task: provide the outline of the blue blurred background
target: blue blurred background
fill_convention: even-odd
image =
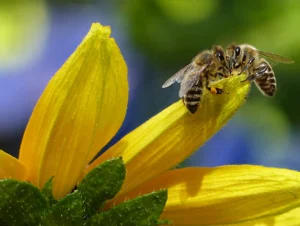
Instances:
[[[178,99],[178,86],[172,86],[167,90],[161,89],[162,83],[169,77],[189,62],[199,51],[210,48],[214,44],[226,45],[233,41],[237,43],[249,43],[262,50],[276,53],[293,59],[297,62],[292,65],[277,64],[274,68],[278,83],[278,90],[275,98],[265,98],[254,86],[247,102],[223,129],[182,165],[214,166],[226,164],[260,164],[268,166],[283,167],[300,170],[300,107],[299,103],[300,85],[300,30],[300,1],[290,0],[282,1],[266,0],[262,1],[218,0],[143,0],[114,1],[70,0],[30,0],[24,1],[20,0],[0,1],[0,149],[17,156],[23,133],[35,103],[51,77],[74,50],[88,31],[92,22],[98,22],[112,27],[112,34],[120,47],[129,69],[130,97],[127,116],[122,128],[110,144],[115,142],[127,133]]]

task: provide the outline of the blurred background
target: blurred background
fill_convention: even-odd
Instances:
[[[0,149],[17,156],[23,133],[35,103],[49,80],[74,50],[88,31],[92,22],[98,22],[112,27],[112,35],[116,40],[128,65],[129,72],[130,94],[129,106],[126,119],[120,131],[110,144],[114,143],[127,133],[178,99],[178,86],[174,85],[167,90],[160,88],[164,81],[188,63],[201,50],[211,48],[213,44],[226,45],[233,41],[237,43],[249,43],[262,50],[276,53],[293,59],[296,63],[292,65],[277,64],[274,68],[278,84],[278,90],[275,98],[267,98],[261,95],[254,85],[247,102],[224,128],[186,161],[181,165],[206,166],[214,166],[228,164],[256,164],[300,170],[300,75],[300,1],[290,0],[283,1],[263,0],[242,1],[238,0],[130,0],[126,1],[78,0],[29,0],[25,1],[19,0],[1,0],[0,5]]]

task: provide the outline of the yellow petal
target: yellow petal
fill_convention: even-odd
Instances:
[[[244,103],[250,87],[249,83],[243,83],[239,82],[245,77],[236,75],[215,84],[217,88],[222,88],[230,94],[214,95],[205,90],[203,95],[203,100],[195,116],[188,112],[181,100],[173,104],[124,137],[89,166],[88,171],[100,163],[113,157],[122,156],[126,166],[127,172],[124,184],[121,193],[128,191],[161,173],[171,168],[181,162],[188,157],[226,124],[240,106]]]
[[[0,179],[9,178],[11,178],[19,180],[26,180],[27,174],[27,169],[19,160],[8,154],[0,150]]]
[[[242,222],[244,223],[233,224],[233,226],[299,226],[300,224],[300,208],[295,208],[297,209],[292,209],[291,211],[275,216],[271,216],[257,219],[252,221]]]
[[[213,225],[235,223],[241,222],[247,220],[251,220],[276,214],[280,214],[290,210],[300,205],[300,173],[292,170],[246,165],[238,166],[227,166],[212,168],[186,168],[167,172],[161,175],[126,194],[116,200],[112,200],[108,205],[116,204],[130,198],[164,188],[168,188],[168,199],[163,213],[161,218],[168,219],[172,221],[174,225]]]
[[[41,188],[51,176],[54,176],[53,193],[56,198],[60,198],[72,189],[86,165],[105,144],[113,137],[120,127],[125,117],[128,99],[127,67],[117,45],[113,39],[109,37],[111,31],[109,27],[104,27],[99,24],[93,24],[89,32],[80,45],[53,77],[36,105],[26,129],[23,139],[20,152],[20,159],[29,168],[30,180]]]

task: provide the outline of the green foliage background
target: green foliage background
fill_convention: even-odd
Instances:
[[[133,41],[152,62],[160,67],[167,68],[173,70],[190,61],[192,56],[196,55],[200,50],[211,48],[212,44],[220,44],[225,47],[231,42],[251,44],[262,50],[276,53],[293,59],[296,63],[292,65],[287,65],[279,64],[274,66],[278,83],[280,97],[269,99],[272,104],[277,106],[288,115],[289,120],[294,124],[300,125],[300,104],[299,106],[300,78],[299,74],[300,68],[300,32],[299,28],[300,24],[300,2],[295,0],[281,1],[266,0],[264,1],[247,1],[231,0],[227,1],[217,0],[206,1],[196,0],[166,0],[146,1],[132,0],[124,3],[122,9],[129,21],[131,37]],[[260,93],[254,88],[252,94],[256,98],[262,98]],[[166,74],[164,80],[170,75]]]

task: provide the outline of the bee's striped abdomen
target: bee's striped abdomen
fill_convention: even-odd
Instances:
[[[264,62],[265,65],[266,63],[268,67],[265,73],[261,76],[255,79],[255,82],[257,86],[262,93],[267,96],[272,96],[275,94],[276,90],[276,80],[274,72],[271,67],[268,63]]]
[[[200,104],[202,96],[203,88],[203,82],[200,80],[184,95],[183,100],[183,101],[188,110],[193,114],[196,112]]]

